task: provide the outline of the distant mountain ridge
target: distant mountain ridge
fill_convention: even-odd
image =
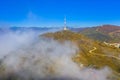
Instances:
[[[104,26],[99,26],[87,28],[81,31],[78,32],[92,39],[100,41],[114,42],[120,42],[120,26],[110,25],[102,25]]]
[[[4,28],[0,27],[0,34],[10,32],[21,32],[32,31],[37,32],[40,33],[38,32],[50,31],[55,30],[59,30],[61,28],[49,27],[10,27]]]
[[[99,26],[98,29],[98,31],[108,34],[115,31],[120,30],[120,26],[110,25],[102,25],[104,26]]]
[[[94,40],[102,41],[103,43],[103,41],[112,42],[120,42],[120,26],[112,25],[104,25],[100,26],[91,27],[79,28],[73,28],[71,27],[68,29],[74,32],[77,32],[84,35],[85,36],[86,36]],[[62,27],[56,27],[58,28],[52,27],[16,27],[2,28],[1,26],[0,30],[0,34],[11,31],[15,32],[18,31],[22,31],[20,32],[25,31],[33,31],[37,32],[46,31],[50,31],[51,30],[52,32],[53,29],[62,30]]]

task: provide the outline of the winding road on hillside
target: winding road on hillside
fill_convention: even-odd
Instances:
[[[120,61],[120,58],[115,56],[107,55],[99,54],[95,54],[94,51],[98,49],[95,47],[93,49],[89,51],[90,54],[99,56],[108,57],[116,59]]]
[[[97,48],[95,47],[93,48],[95,49],[93,49],[88,52],[92,54],[96,49],[97,51]]]

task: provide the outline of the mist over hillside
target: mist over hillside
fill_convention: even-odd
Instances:
[[[109,79],[109,75],[113,74],[112,73],[111,69],[106,67],[99,69],[98,70],[93,68],[87,67],[81,67],[75,62],[74,62],[73,58],[79,50],[78,46],[77,46],[72,42],[66,39],[63,43],[60,42],[50,38],[46,38],[43,36],[39,36],[44,33],[35,34],[37,33],[33,31],[24,31],[19,33],[19,31],[15,32],[12,32],[10,31],[0,36],[0,60],[1,64],[0,65],[0,79],[2,80],[111,80],[111,78]],[[44,32],[47,33],[48,33],[48,31]],[[73,34],[76,35],[78,34]]]
[[[33,32],[32,31],[39,34],[40,33],[41,33],[45,32],[43,33],[48,32],[52,32],[56,31],[61,30],[61,28],[49,27],[6,27],[4,28],[0,27],[0,34],[3,34],[9,32],[28,32],[26,31],[31,32],[29,31]]]

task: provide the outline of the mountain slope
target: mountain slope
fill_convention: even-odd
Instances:
[[[113,42],[119,42],[120,38],[120,27],[119,26],[109,25],[102,25],[104,26],[100,26],[89,28],[88,28],[80,32],[78,32],[90,38],[96,40],[100,41],[104,42],[102,41]]]
[[[102,33],[96,30],[98,29],[95,27],[92,28],[89,28],[84,30],[81,32],[80,33],[92,39],[100,41],[108,41],[112,39],[109,35]]]
[[[90,39],[80,34],[69,31],[61,31],[53,33],[48,33],[41,36],[47,37],[48,39],[51,38],[60,42],[69,41],[73,42],[77,47],[78,45],[79,50],[73,58],[73,59],[77,64],[81,64],[81,62],[84,66],[88,67],[90,66],[97,69],[102,68],[107,66],[111,68],[114,71],[118,73],[120,73],[120,60],[118,59],[117,59],[119,55],[120,55],[120,50],[116,48],[107,46],[104,44]],[[115,58],[116,56],[117,58]]]
[[[114,32],[118,30],[120,30],[120,26],[110,25],[102,25],[104,26],[99,26],[98,29],[98,31],[104,33],[108,34],[112,32]]]

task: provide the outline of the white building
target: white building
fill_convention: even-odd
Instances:
[[[110,43],[104,42],[104,44],[111,46],[113,46],[117,48],[120,48],[120,43]]]

